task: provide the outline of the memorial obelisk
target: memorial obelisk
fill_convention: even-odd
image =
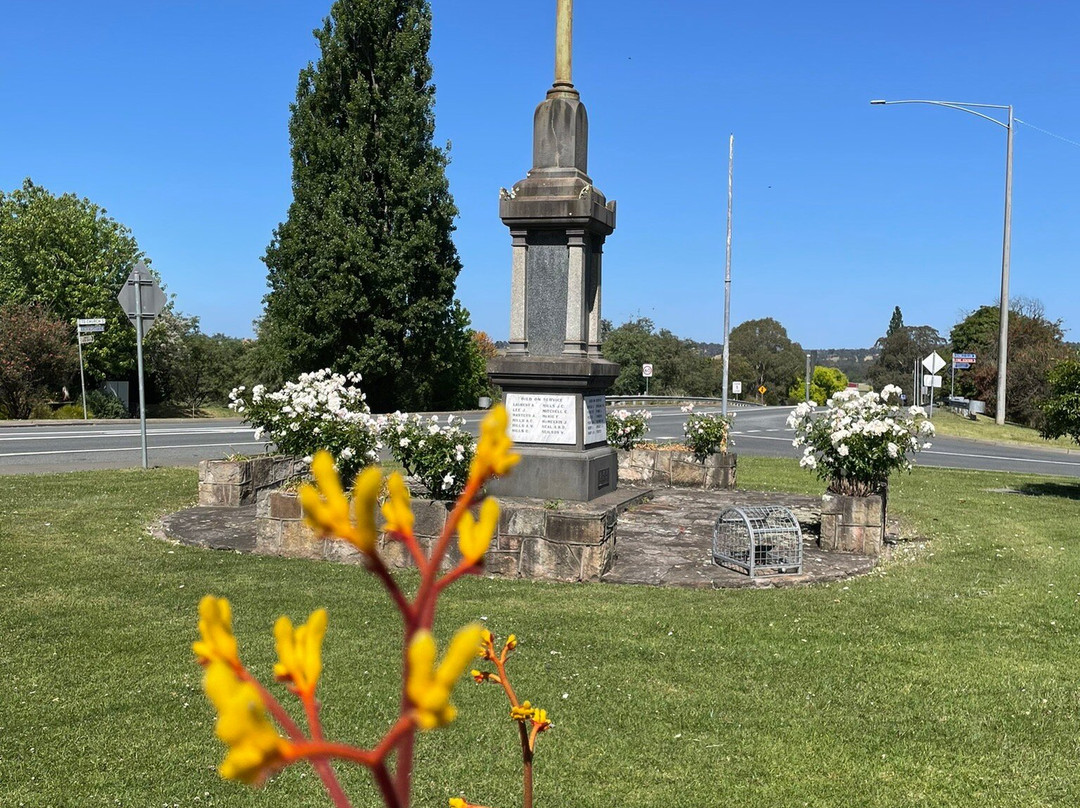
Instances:
[[[616,206],[597,190],[587,172],[588,116],[571,79],[573,0],[557,0],[555,80],[534,114],[532,170],[509,191],[500,191],[500,217],[510,230],[512,242],[511,308],[508,352],[488,363],[491,379],[502,387],[510,419],[510,432],[524,459],[513,475],[496,482],[497,494],[588,502],[617,488],[617,455],[607,443],[604,395],[619,374],[619,366],[600,357],[602,245],[614,229]]]

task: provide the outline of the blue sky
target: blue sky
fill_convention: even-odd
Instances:
[[[807,348],[868,346],[885,331],[893,306],[901,305],[907,324],[930,324],[945,333],[968,310],[998,301],[1006,130],[961,112],[927,106],[871,107],[870,98],[922,98],[1015,105],[1017,119],[1080,143],[1076,45],[1080,4],[1065,2],[713,2],[705,0],[576,0],[574,80],[590,113],[590,176],[608,198],[618,200],[618,227],[605,246],[604,314],[617,324],[640,314],[684,337],[721,341],[728,134],[736,135],[732,321],[774,316]],[[205,331],[249,336],[265,290],[264,250],[291,200],[287,121],[299,69],[318,55],[312,32],[329,10],[329,0],[109,1],[7,0],[0,36],[0,188],[15,189],[27,175],[51,190],[87,196],[132,230],[184,313],[200,316]],[[554,0],[433,0],[437,139],[452,142],[450,182],[460,213],[455,239],[464,264],[457,291],[477,327],[503,339],[508,331],[510,242],[497,214],[498,189],[522,179],[531,163],[531,113],[552,81]],[[1041,299],[1050,318],[1063,320],[1070,339],[1080,339],[1080,147],[1018,123],[1015,136],[1011,295]]]

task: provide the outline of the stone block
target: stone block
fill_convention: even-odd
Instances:
[[[269,493],[265,498],[261,498],[266,504],[269,517],[282,520],[300,520],[302,516],[302,509],[298,496],[294,493],[287,493],[274,491]]]
[[[652,484],[662,486],[671,486],[671,473],[673,452],[666,451],[652,450],[655,456],[653,477]]]
[[[720,453],[709,456],[705,464],[706,473],[705,480],[705,488],[709,490],[730,490],[736,487],[737,456],[732,453]]]
[[[202,504],[231,507],[240,507],[241,503],[241,490],[238,485],[212,483],[207,486],[200,485],[200,499]],[[203,498],[202,491],[208,489],[208,493],[205,498],[206,502],[202,502]]]
[[[884,539],[885,517],[884,499],[880,496],[857,497],[827,493],[822,498],[820,545],[822,549],[837,552],[877,556],[881,553]]]
[[[281,555],[281,521],[258,518],[256,522],[256,538],[255,553],[269,555]]]
[[[602,545],[585,547],[581,548],[581,570],[580,579],[587,581],[598,581],[610,568],[614,560],[613,542]]]
[[[511,536],[520,538],[524,536],[539,537],[545,536],[548,511],[541,508],[527,506],[506,502],[500,502],[501,509],[499,524],[499,533],[500,539]]]
[[[299,521],[281,521],[281,528],[281,554],[288,557],[297,558],[320,559],[325,557],[325,546],[328,540],[320,539],[305,525]]]
[[[549,543],[568,545],[595,545],[602,544],[605,539],[605,525],[609,518],[609,514],[591,515],[586,517],[552,512],[547,516],[546,539]],[[614,514],[610,512],[610,519],[614,519]]]
[[[490,550],[485,557],[484,573],[506,578],[518,578],[519,552],[513,551]]]
[[[572,581],[581,580],[582,570],[582,547],[573,545],[557,544],[541,539],[527,539],[522,542],[519,570],[524,577],[553,580]]]
[[[678,487],[685,487],[704,488],[706,479],[705,466],[693,459],[692,455],[681,453],[671,453],[671,460],[670,485]]]
[[[415,518],[414,531],[416,536],[435,537],[440,535],[445,525],[449,510],[446,502],[416,498],[412,500],[412,506]]]
[[[364,560],[364,554],[349,542],[340,540],[333,540],[327,539],[324,544],[324,559],[340,563],[361,564]]]

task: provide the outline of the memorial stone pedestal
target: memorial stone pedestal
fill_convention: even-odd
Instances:
[[[615,202],[608,202],[587,174],[588,119],[570,76],[572,0],[561,0],[558,6],[555,82],[535,111],[533,126],[533,166],[524,179],[500,194],[500,218],[509,227],[513,244],[510,330],[507,354],[488,362],[491,379],[503,388],[510,419],[509,432],[524,459],[511,476],[494,482],[491,490],[503,496],[525,496],[553,500],[589,501],[616,490],[618,470],[616,451],[607,445],[604,396],[619,373],[619,366],[600,357],[602,246],[615,227]]]

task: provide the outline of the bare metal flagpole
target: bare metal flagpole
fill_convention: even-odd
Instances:
[[[734,138],[732,133],[729,139],[728,201],[727,212],[726,256],[724,292],[724,326],[722,396],[722,414],[725,418],[728,414],[729,378],[730,299],[731,273],[732,238],[733,167],[733,146]]]

